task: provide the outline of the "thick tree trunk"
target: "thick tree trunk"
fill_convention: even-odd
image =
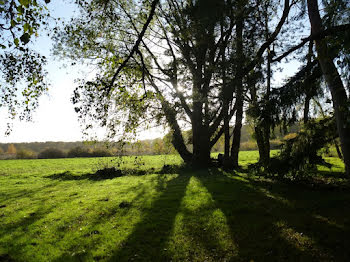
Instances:
[[[241,66],[243,59],[243,21],[242,10],[239,10],[239,14],[237,18],[236,31],[236,40],[237,38],[236,45],[237,54],[236,69],[236,82],[235,80],[236,88],[236,97],[237,109],[236,113],[235,124],[233,132],[233,138],[231,150],[231,162],[234,167],[238,167],[239,150],[240,148],[241,133],[243,114],[243,77],[242,66]]]
[[[193,147],[193,151],[192,164],[197,167],[206,167],[210,165],[210,159],[209,132],[208,128],[204,125],[203,120],[203,103],[201,100],[199,93],[194,94],[194,99],[198,100],[193,103],[192,125]],[[197,91],[200,88],[195,87]]]
[[[176,112],[171,108],[167,102],[168,101],[162,101],[162,106],[166,116],[166,119],[173,133],[172,139],[172,143],[174,147],[180,155],[182,159],[183,159],[185,163],[191,163],[192,159],[192,155],[188,150],[184,142],[183,136],[182,135],[181,130],[176,119]]]
[[[269,154],[269,150],[267,153],[266,150],[265,140],[264,137],[263,132],[260,126],[256,126],[255,129],[255,134],[258,147],[259,155],[259,162],[265,166],[265,165],[268,161],[268,159],[266,159]]]
[[[348,106],[348,98],[342,81],[332,59],[329,54],[327,44],[324,39],[316,39],[316,48],[320,65],[326,81],[327,85],[331,92],[337,128],[339,134],[342,152],[346,170],[346,174],[350,176],[350,126],[349,124],[350,114]],[[317,34],[323,30],[321,17],[319,12],[317,0],[307,0],[309,18],[311,26],[312,34]]]

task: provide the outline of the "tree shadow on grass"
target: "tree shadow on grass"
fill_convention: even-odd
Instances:
[[[24,197],[29,198],[36,194],[40,191],[48,189],[57,185],[58,182],[54,182],[52,183],[37,187],[35,189],[23,188],[20,189],[15,191],[16,190],[12,190],[12,192],[6,192],[8,191],[0,192],[0,199],[5,199],[5,201],[0,203],[1,204],[5,203],[6,202],[12,201],[12,202],[18,199],[20,199]]]
[[[1,238],[7,239],[6,249],[5,249],[7,253],[0,255],[0,261],[18,261],[24,258],[19,255],[20,251],[26,248],[31,247],[35,248],[38,244],[37,240],[32,238],[28,236],[28,232],[33,225],[51,213],[55,206],[45,207],[41,206],[33,210],[26,215],[22,217],[16,221],[9,221],[0,225],[0,230]],[[31,234],[40,234],[40,229],[31,232]]]
[[[297,185],[288,185],[281,183],[277,186],[272,186],[268,183],[264,181],[255,181],[254,184],[258,187],[267,189],[273,194],[288,200],[292,205],[284,215],[289,224],[297,231],[302,233],[310,237],[314,243],[322,252],[320,260],[350,261],[350,251],[348,247],[350,246],[350,194],[348,190],[337,189],[325,187],[317,187],[312,189],[305,187],[301,187]]]
[[[85,180],[98,181],[112,179],[124,176],[141,176],[151,174],[178,174],[189,168],[181,165],[165,165],[159,170],[152,168],[148,169],[144,169],[132,168],[124,169],[106,168],[93,173],[75,174],[70,171],[67,171],[46,176],[48,178],[54,180],[66,181],[81,180]]]
[[[349,179],[349,178],[345,173],[345,172],[336,171],[328,170],[330,171],[322,170],[318,170],[317,173],[318,174],[321,176],[326,177],[340,178]]]
[[[296,186],[280,183],[256,181],[252,179],[245,179],[241,177],[228,177],[219,170],[211,170],[208,176],[198,176],[201,182],[211,194],[217,207],[225,214],[230,230],[233,241],[237,243],[239,254],[237,260],[272,261],[350,261],[350,252],[345,246],[350,246],[349,235],[349,224],[343,223],[337,223],[335,217],[331,213],[331,207],[327,204],[333,204],[340,200],[333,211],[340,214],[345,200],[349,201],[350,196],[332,196],[333,200],[325,203],[327,197],[323,196],[324,192],[301,189]],[[316,214],[323,214],[328,216],[321,216]],[[324,202],[317,205],[318,201]]]
[[[140,222],[136,224],[133,230],[126,240],[122,244],[120,248],[115,251],[109,261],[129,261],[133,260],[138,261],[170,261],[169,253],[165,249],[167,241],[171,233],[175,218],[180,206],[181,201],[184,196],[188,182],[190,178],[188,174],[184,173],[180,173],[177,177],[162,185],[160,185],[163,191],[160,197],[154,201],[151,207],[147,210],[145,210]]]

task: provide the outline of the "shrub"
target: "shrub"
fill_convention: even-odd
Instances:
[[[90,155],[93,157],[109,157],[113,155],[108,149],[98,148],[96,149],[94,149],[92,153]]]
[[[334,140],[337,134],[335,120],[331,117],[330,117],[319,120],[311,120],[305,125],[305,129],[293,137],[295,138],[290,138],[284,141],[281,148],[280,154],[275,158],[271,160],[270,170],[281,175],[289,174],[290,170],[294,177],[298,176],[303,173],[307,174],[309,169],[315,169],[317,164],[330,167],[330,165],[323,160],[321,153],[321,149],[328,145],[328,144]]]
[[[297,137],[298,134],[296,133],[290,133],[286,135],[283,137],[283,140],[287,140],[294,139],[296,137]]]
[[[257,145],[255,141],[246,141],[248,142],[244,142],[240,144],[240,148],[242,151],[246,151],[257,150]]]
[[[54,148],[48,148],[39,153],[38,158],[41,159],[61,158],[67,157],[66,156],[65,154],[62,150]]]
[[[70,150],[69,149],[68,156],[69,158],[82,157],[89,157],[91,156],[91,152],[86,148],[82,148],[84,147],[76,146],[78,147],[75,147]]]
[[[17,159],[33,159],[37,157],[36,153],[31,150],[27,149],[21,149],[17,151],[16,156]]]
[[[270,140],[270,149],[279,149],[281,146],[282,145],[282,141],[278,139],[273,139],[275,140]]]

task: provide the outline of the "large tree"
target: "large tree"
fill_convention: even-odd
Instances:
[[[172,143],[185,162],[203,166],[210,164],[210,150],[226,130],[227,142],[231,135],[227,127],[236,112],[231,151],[232,164],[237,165],[240,136],[243,114],[244,90],[244,80],[261,60],[264,52],[276,39],[288,16],[292,3],[286,0],[280,18],[268,36],[257,39],[258,45],[256,50],[251,50],[250,59],[243,63],[243,37],[250,29],[244,29],[246,19],[257,19],[261,18],[260,2],[227,0],[215,1],[206,0],[194,1],[177,1],[173,0],[145,2],[142,6],[138,2],[110,1],[90,1],[78,2],[81,14],[75,18],[56,36],[57,44],[55,48],[56,53],[75,60],[89,60],[97,66],[95,78],[89,81],[83,80],[74,93],[73,101],[82,121],[86,121],[87,127],[91,126],[91,120],[99,121],[101,125],[109,127],[112,136],[116,134],[118,127],[123,127],[123,131],[130,131],[141,124],[156,121],[170,127],[173,136]],[[186,147],[182,134],[185,128],[192,130],[193,152]]]

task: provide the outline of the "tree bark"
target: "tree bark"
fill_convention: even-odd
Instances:
[[[259,150],[260,157],[259,161],[263,164],[264,167],[268,167],[270,160],[270,128],[271,124],[270,115],[270,104],[271,82],[271,61],[272,57],[271,56],[270,45],[267,49],[267,72],[266,93],[264,99],[263,117],[262,130],[262,142],[263,150]],[[266,42],[269,38],[268,25],[267,6],[266,9],[265,13],[266,15],[265,20]]]
[[[200,81],[194,81],[193,92],[193,104],[192,125],[193,147],[193,151],[192,164],[197,167],[205,167],[209,166],[210,162],[210,149],[209,144],[210,140],[209,135],[209,128],[205,125],[204,121],[203,110],[203,104],[204,106],[202,95],[200,91]]]
[[[230,162],[230,139],[231,141],[230,133],[229,120],[230,122],[229,111],[229,106],[230,100],[232,96],[232,92],[227,85],[226,76],[226,63],[225,54],[223,51],[222,56],[222,67],[223,89],[223,109],[224,118],[223,116],[224,124],[224,150],[223,167],[225,168],[229,168]]]
[[[350,115],[348,104],[348,98],[342,81],[333,61],[332,57],[330,57],[328,47],[326,41],[323,39],[317,39],[315,40],[318,59],[328,87],[331,92],[335,117],[337,124],[337,129],[339,134],[342,152],[345,165],[346,174],[350,176],[350,123],[349,125]],[[322,22],[319,11],[317,0],[307,0],[309,18],[311,26],[312,34],[319,34],[323,29]]]
[[[172,137],[172,141],[171,141],[174,147],[180,155],[182,159],[183,159],[185,163],[191,163],[192,161],[192,155],[188,150],[186,146],[182,135],[181,130],[176,119],[176,113],[170,106],[167,101],[163,101],[162,104],[163,109],[165,113],[166,119],[173,133]]]
[[[236,97],[237,109],[236,113],[235,126],[233,132],[233,138],[231,150],[231,162],[234,167],[238,167],[238,162],[240,145],[241,133],[243,114],[243,103],[244,105],[243,96],[243,72],[241,64],[243,60],[243,21],[242,10],[239,10],[239,14],[237,18],[236,31],[236,39],[237,37],[236,44],[237,53],[236,70],[236,82],[235,80],[236,88]]]
[[[310,103],[312,97],[311,94],[313,87],[314,83],[311,83],[310,78],[309,80],[310,74],[311,73],[306,73],[306,77],[305,92],[306,93],[304,109],[304,118],[303,120],[305,125],[307,123],[309,119]],[[311,65],[312,61],[313,47],[313,41],[310,41],[309,46],[309,48],[307,58],[307,66]]]

